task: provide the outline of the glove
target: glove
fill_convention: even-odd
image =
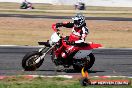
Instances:
[[[55,32],[58,32],[59,30],[58,26],[57,28],[55,23],[54,25],[53,23],[52,28]]]
[[[71,41],[66,41],[66,44],[69,45],[74,45],[76,43],[73,41],[69,42]]]
[[[55,32],[59,32],[60,30],[57,28],[53,29]]]
[[[63,25],[63,23],[56,23],[56,28],[64,26]]]

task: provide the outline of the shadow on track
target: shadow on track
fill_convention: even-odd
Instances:
[[[67,70],[63,70],[67,73],[80,73],[80,71],[76,71],[73,69],[65,69]],[[102,72],[106,72],[104,71],[98,71],[88,70],[88,73],[95,73]]]
[[[80,71],[76,71],[73,69],[63,69],[59,70],[35,70],[38,71],[53,71],[51,72],[55,71],[59,72],[72,73],[80,73]],[[92,70],[88,70],[88,73],[96,73],[105,72],[107,71],[102,71]]]

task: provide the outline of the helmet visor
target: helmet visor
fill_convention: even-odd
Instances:
[[[81,25],[80,21],[81,23],[81,19],[78,18],[80,17],[76,17],[72,18],[74,22],[74,24],[77,28],[78,27]]]
[[[74,20],[74,24],[79,25],[80,23],[80,21],[78,20]]]

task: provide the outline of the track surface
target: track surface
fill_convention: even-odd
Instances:
[[[20,14],[0,14],[0,17],[13,17],[26,18],[43,18],[56,19],[70,19],[73,17],[71,16],[55,16],[41,15],[26,15],[22,14],[24,15]],[[132,18],[128,18],[118,17],[86,17],[86,20],[103,20],[116,21],[132,21]]]
[[[73,71],[75,70],[69,69],[60,72],[56,72],[56,67],[51,61],[49,55],[47,55],[46,59],[43,64],[37,71],[27,72],[23,71],[23,68],[21,66],[21,62],[23,57],[26,53],[31,51],[38,50],[38,47],[0,47],[0,75],[26,75],[30,74],[35,75],[60,75],[58,74],[63,75],[79,75],[81,74]],[[97,76],[109,75],[114,76],[112,75],[120,76],[118,75],[125,76],[132,76],[132,49],[97,49],[92,52],[94,53],[96,60],[94,66],[91,68],[89,72],[91,76]]]

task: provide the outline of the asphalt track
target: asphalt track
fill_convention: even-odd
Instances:
[[[56,19],[70,19],[73,17],[71,16],[55,16],[41,15],[33,15],[19,14],[0,14],[0,17],[13,17],[26,18],[43,18]],[[116,17],[86,17],[86,20],[103,20],[116,21],[132,21],[132,18]]]
[[[21,65],[21,62],[24,55],[28,52],[37,50],[41,47],[30,47],[26,46],[22,47],[16,46],[12,47],[6,46],[2,47],[1,45],[0,50],[0,74],[1,76],[6,75],[80,75],[80,73],[76,72],[72,69],[72,67],[69,69],[63,70],[60,72],[56,71],[56,67],[52,62],[50,59],[49,55],[47,55],[45,60],[43,64],[40,68],[35,71],[23,71],[23,69]],[[92,51],[95,56],[96,60],[94,66],[89,70],[90,76],[102,76],[106,75],[115,76],[132,76],[132,49],[97,49]]]

